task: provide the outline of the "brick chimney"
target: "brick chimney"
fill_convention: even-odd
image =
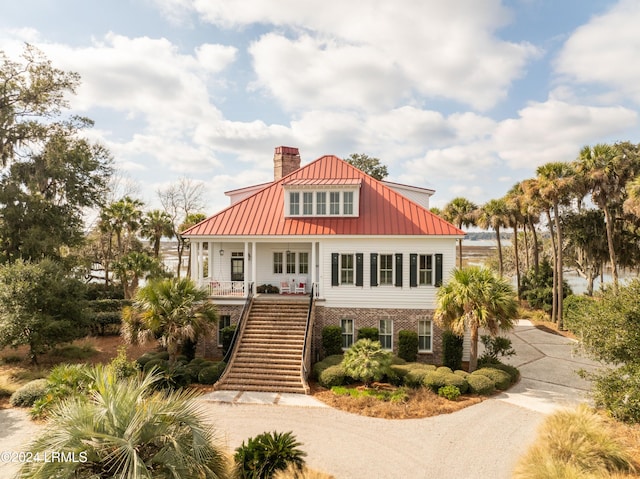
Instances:
[[[274,182],[300,168],[301,160],[298,148],[292,147],[280,146],[275,148],[274,159],[273,158],[274,166]]]

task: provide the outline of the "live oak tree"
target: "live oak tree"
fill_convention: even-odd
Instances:
[[[80,130],[93,125],[89,119],[63,114],[63,110],[69,107],[65,98],[79,86],[79,75],[57,69],[34,47],[26,45],[21,61],[12,61],[0,50],[0,162],[4,168],[0,174],[0,252],[0,262],[14,261],[19,258],[38,260],[47,257],[57,259],[63,258],[68,250],[83,241],[83,209],[99,206],[111,171],[111,156],[105,148],[80,137]]]
[[[380,159],[363,154],[359,154],[353,153],[344,161],[359,169],[377,180],[381,180],[388,176],[387,166],[381,163]]]
[[[22,345],[29,345],[29,355],[33,363],[37,363],[37,358],[57,344],[70,341],[84,336],[88,331],[87,317],[84,306],[85,288],[81,282],[67,275],[65,269],[59,263],[46,259],[38,263],[26,262],[20,259],[13,263],[0,266],[0,349],[7,346],[16,347]]]

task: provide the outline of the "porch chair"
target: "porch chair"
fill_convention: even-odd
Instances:
[[[306,277],[301,277],[298,282],[295,283],[295,289],[294,291],[296,294],[301,293],[303,294],[306,293],[306,289],[307,279]]]
[[[284,280],[280,282],[280,293],[291,293],[291,286],[289,282]]]

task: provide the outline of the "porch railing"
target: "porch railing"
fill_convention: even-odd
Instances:
[[[319,298],[320,296],[320,292],[319,283],[315,282],[313,282],[312,285],[311,293],[312,297]]]
[[[213,280],[205,283],[205,287],[206,287],[210,296],[227,296],[246,297],[244,289],[245,283],[244,281],[223,281]],[[253,289],[253,282],[248,283],[250,293]]]
[[[305,380],[308,379],[311,362],[311,346],[308,341],[310,333],[313,327],[313,321],[315,318],[313,307],[317,292],[317,283],[312,283],[309,302],[309,307],[305,327],[305,334],[303,346],[301,373]]]

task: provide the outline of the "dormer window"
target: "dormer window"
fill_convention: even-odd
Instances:
[[[318,217],[334,216],[341,217],[359,217],[359,196],[361,183],[361,179],[329,179],[327,180],[316,180],[312,182],[308,180],[291,180],[284,184],[285,194],[285,216]]]

